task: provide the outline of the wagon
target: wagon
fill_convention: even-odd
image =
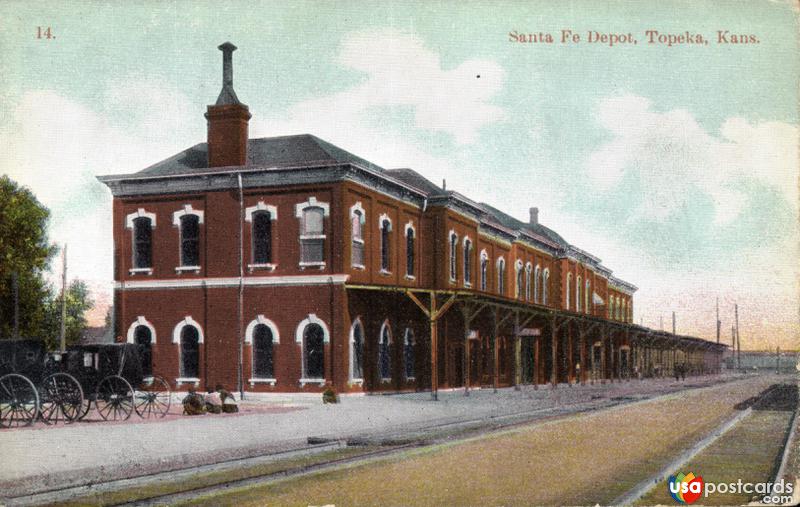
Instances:
[[[59,355],[47,354],[44,341],[36,339],[21,339],[17,340],[0,340],[0,426],[11,427],[29,425],[39,417],[49,425],[60,421],[69,422],[77,419],[83,400],[83,389],[79,382],[69,374],[61,372],[58,363]]]
[[[169,386],[163,378],[155,376],[145,376],[142,367],[140,345],[124,343],[125,344],[105,344],[79,345],[68,348],[62,360],[64,371],[76,378],[87,395],[80,408],[79,420],[87,415],[93,402],[99,415],[105,420],[127,420],[134,411],[142,418],[163,417],[169,410],[171,398]]]

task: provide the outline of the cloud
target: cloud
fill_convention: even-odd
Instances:
[[[650,100],[639,96],[628,95],[603,99],[599,105],[597,115],[598,123],[612,134],[613,138],[591,154],[586,161],[588,176],[603,190],[615,189],[627,175],[637,179],[643,204],[635,213],[662,222],[685,206],[694,192],[701,192],[713,202],[714,224],[728,224],[737,218],[743,210],[747,200],[742,183],[751,179],[780,190],[789,204],[797,211],[798,130],[796,126],[778,122],[753,123],[741,118],[728,118],[721,127],[718,135],[713,135],[704,129],[688,111],[682,109],[660,112],[653,110]]]

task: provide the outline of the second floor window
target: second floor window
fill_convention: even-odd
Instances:
[[[354,210],[351,215],[351,265],[361,267],[365,265],[364,252],[363,226],[365,219],[364,214],[359,210]]]
[[[471,286],[471,256],[472,244],[469,239],[465,239],[464,246],[464,282],[466,286]]]
[[[137,269],[152,268],[152,222],[150,218],[144,217],[140,217],[133,220],[133,236],[134,240],[133,253],[133,267]]]
[[[487,290],[488,276],[488,257],[484,251],[482,251],[480,261],[480,288],[483,292]]]
[[[310,206],[303,209],[301,220],[301,232],[300,236],[301,250],[301,263],[308,264],[320,264],[324,263],[324,243],[325,239],[324,228],[324,211],[322,207]]]
[[[268,264],[272,262],[271,240],[272,236],[271,226],[272,220],[271,214],[267,211],[258,211],[252,215],[253,260],[253,264]]]
[[[549,269],[545,269],[543,273],[542,294],[542,304],[547,305],[548,301],[549,279]]]
[[[497,282],[498,292],[501,296],[505,294],[505,261],[502,257],[498,259],[497,266],[498,284]]]
[[[457,278],[457,255],[456,251],[457,247],[458,237],[454,232],[451,232],[450,237],[450,253],[449,255],[450,273],[449,277],[451,282],[455,282]]]
[[[387,219],[383,219],[380,226],[381,240],[381,271],[390,271],[391,252],[390,248],[391,248],[390,242],[391,236],[391,221]]]
[[[414,228],[408,227],[406,231],[406,272],[407,276],[415,276],[415,243]]]
[[[198,215],[188,214],[180,218],[181,252],[181,266],[199,266],[199,232],[199,219]]]

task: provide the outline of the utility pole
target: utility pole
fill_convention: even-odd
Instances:
[[[735,365],[735,359],[736,335],[736,331],[734,326],[731,327],[732,344],[731,351],[732,351],[731,360],[731,365]]]
[[[663,315],[660,315],[660,330],[662,331],[664,330],[663,323]]]
[[[676,333],[676,316],[674,310],[672,313],[672,334],[675,335]]]
[[[13,339],[19,339],[19,290],[18,275],[16,271],[12,273],[12,286],[14,306],[14,318]]]
[[[61,316],[60,339],[60,351],[65,353],[66,345],[66,296],[67,286],[66,288],[67,280],[67,244],[64,245],[63,256],[62,281],[62,295],[61,293],[62,301]]]
[[[741,368],[740,357],[740,335],[739,331],[738,310],[738,304],[735,304],[735,326],[736,356],[737,368]]]
[[[781,351],[780,353],[780,348],[778,345],[776,353],[776,373],[779,374],[780,374],[780,359]]]
[[[717,297],[716,300],[716,334],[717,342],[719,345],[720,341],[721,322],[719,318],[719,297]]]

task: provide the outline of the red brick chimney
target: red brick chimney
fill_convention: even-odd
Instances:
[[[241,103],[234,92],[232,76],[232,54],[237,48],[229,41],[217,47],[223,52],[223,86],[215,105],[209,105],[205,114],[207,121],[208,166],[213,167],[246,165],[247,159],[248,131],[248,123],[251,116],[247,105]]]

